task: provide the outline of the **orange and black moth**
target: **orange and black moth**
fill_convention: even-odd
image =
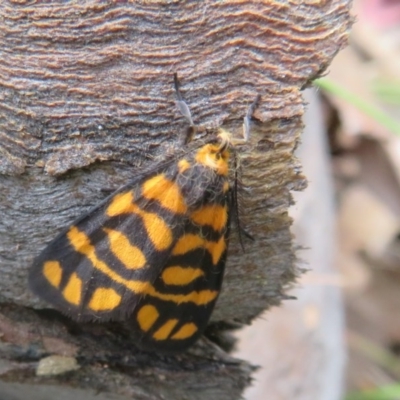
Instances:
[[[230,147],[229,135],[221,129],[206,141],[188,144],[187,149],[181,157],[173,157],[139,174],[127,185],[121,188],[88,213],[76,221],[52,241],[35,260],[29,275],[29,284],[33,292],[73,319],[80,321],[128,321],[134,332],[138,347],[161,352],[181,352],[194,343],[205,330],[221,288],[228,246],[229,226],[234,200],[233,192],[229,182],[229,169]],[[179,106],[184,115],[191,121],[189,112],[177,89]]]

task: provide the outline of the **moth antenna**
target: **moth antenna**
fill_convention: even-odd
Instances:
[[[248,109],[246,114],[243,120],[243,137],[245,141],[248,141],[250,136],[250,123],[252,116],[259,101],[261,96],[258,94],[255,99],[251,104]]]
[[[174,85],[177,98],[176,104],[179,110],[183,117],[187,120],[189,124],[189,128],[188,128],[183,141],[185,145],[186,144],[191,141],[192,137],[193,137],[196,130],[192,117],[190,109],[186,102],[184,100],[180,91],[180,86],[178,77],[177,73],[174,73]]]

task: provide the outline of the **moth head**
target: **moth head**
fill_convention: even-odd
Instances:
[[[227,176],[229,167],[229,156],[230,154],[229,149],[231,145],[231,137],[230,133],[223,129],[219,129],[215,142],[209,143],[202,146],[197,152],[195,158],[197,162],[215,171],[219,175]]]

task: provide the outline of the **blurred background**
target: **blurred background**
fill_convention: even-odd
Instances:
[[[304,98],[308,105],[304,120],[305,128],[298,154],[310,184],[306,192],[294,194],[296,203],[293,209],[295,243],[299,245],[298,263],[307,271],[289,291],[297,299],[285,301],[282,306],[268,311],[250,326],[238,333],[239,341],[236,355],[260,366],[252,386],[244,393],[247,400],[283,399],[326,400],[385,400],[400,399],[400,0],[359,0],[354,3],[353,13],[355,20],[348,48],[339,53],[323,78],[313,83],[315,88],[304,91]]]

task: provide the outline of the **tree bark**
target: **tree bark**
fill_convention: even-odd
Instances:
[[[25,393],[42,393],[45,388],[88,398],[91,391],[138,399],[237,399],[250,380],[251,366],[234,359],[205,339],[183,355],[165,356],[137,351],[131,344],[128,333],[115,326],[78,326],[52,312],[35,312],[48,307],[27,290],[26,276],[33,259],[58,232],[105,197],[104,189],[117,188],[131,179],[134,175],[179,147],[180,134],[187,125],[175,106],[173,74],[178,72],[184,97],[191,109],[195,123],[204,127],[224,126],[239,138],[244,115],[257,95],[261,96],[253,116],[249,143],[239,147],[243,191],[241,223],[256,240],[245,242],[245,253],[241,249],[236,236],[232,234],[223,290],[212,318],[216,326],[247,323],[269,306],[279,304],[284,297],[284,290],[298,275],[287,209],[292,202],[290,191],[303,189],[307,183],[293,154],[302,129],[301,117],[304,107],[301,90],[326,69],[335,54],[345,45],[351,21],[349,0],[303,1],[240,0],[101,2],[91,0],[47,3],[9,0],[0,3],[0,268],[2,275],[0,283],[0,362],[1,390],[17,398],[24,398]],[[38,366],[50,355],[60,355],[65,358],[52,359],[56,364],[75,359],[80,368],[58,375],[36,376]]]

